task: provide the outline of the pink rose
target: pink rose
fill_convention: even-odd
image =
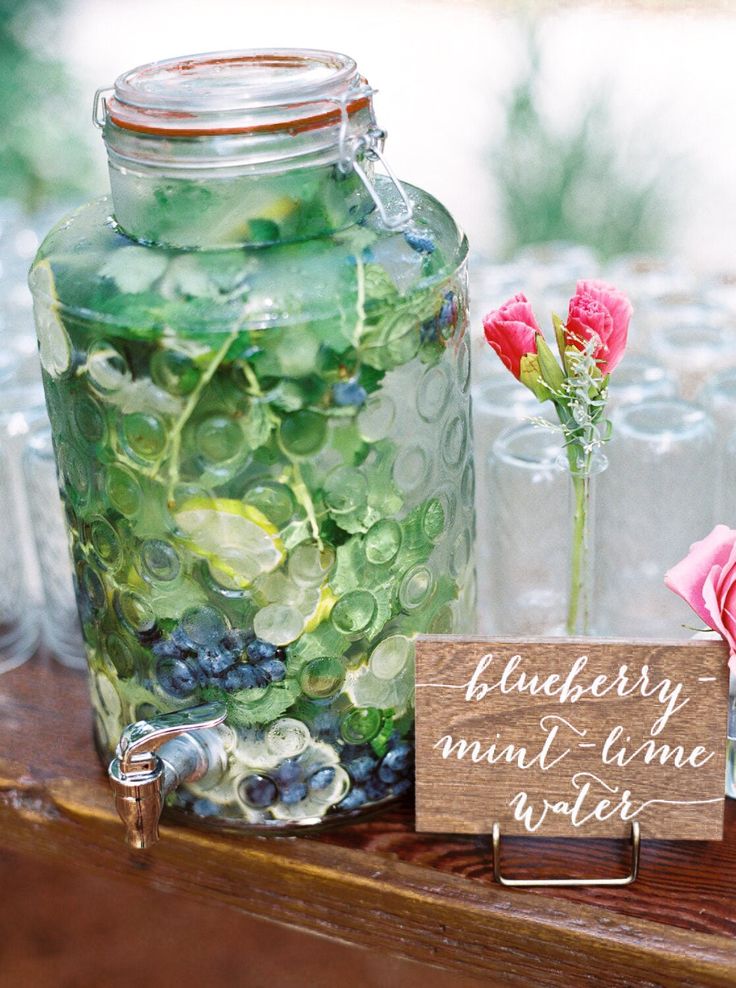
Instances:
[[[598,341],[593,354],[603,375],[611,373],[622,358],[626,345],[630,320],[633,309],[627,297],[613,286],[598,280],[580,280],[576,286],[576,294],[570,301],[565,337],[567,346],[583,350],[590,340]]]
[[[521,362],[523,357],[530,354],[537,355],[536,336],[541,332],[532,311],[531,306],[525,296],[519,293],[499,308],[486,315],[483,321],[486,340],[499,357],[504,365],[512,372],[517,379],[521,379]]]
[[[736,531],[722,524],[716,526],[706,538],[692,545],[688,555],[665,574],[665,582],[667,587],[683,598],[711,629],[721,634],[727,643],[731,653],[729,664],[736,673]]]

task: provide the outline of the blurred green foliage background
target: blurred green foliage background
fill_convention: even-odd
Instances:
[[[526,245],[562,240],[590,246],[604,259],[626,252],[647,252],[660,250],[666,241],[673,210],[677,174],[684,166],[664,156],[653,156],[650,147],[638,146],[636,138],[624,146],[616,131],[610,109],[611,84],[593,82],[591,90],[582,95],[577,115],[563,127],[553,123],[543,107],[544,58],[535,27],[521,24],[520,29],[525,35],[526,58],[504,101],[503,133],[490,153],[491,175],[496,184],[504,231],[504,250],[507,255]]]
[[[62,12],[62,0],[0,0],[0,134],[0,197],[17,200],[27,211],[34,211],[54,201],[77,198],[90,190],[94,172],[87,136],[80,123],[79,107],[90,103],[77,89],[65,65],[49,52]]]
[[[562,240],[588,245],[604,258],[623,252],[661,250],[667,241],[668,220],[674,213],[675,199],[672,162],[629,145],[624,155],[610,110],[611,83],[593,79],[587,92],[581,94],[577,113],[562,126],[549,118],[543,97],[551,56],[540,43],[538,28],[546,14],[531,20],[528,9],[515,23],[523,53],[513,75],[503,83],[502,126],[487,159],[486,172],[500,215],[488,218],[488,224],[502,223],[499,253],[509,255],[523,245]],[[90,93],[80,91],[58,52],[58,29],[64,14],[65,0],[0,0],[0,179],[0,198],[14,198],[30,213],[53,202],[82,200],[101,184],[96,180],[102,156],[91,151],[95,135],[89,119]],[[421,1],[417,0],[417,16],[421,15]]]

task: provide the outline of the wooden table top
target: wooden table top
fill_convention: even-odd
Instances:
[[[493,884],[490,840],[477,838],[416,835],[409,802],[363,823],[311,837],[284,838],[229,835],[164,823],[161,843],[146,853],[127,850],[105,776],[91,744],[91,721],[85,677],[39,658],[0,677],[0,846],[40,857],[61,858],[77,866],[127,876],[136,882],[233,907],[248,914],[480,978],[492,985],[587,985],[736,986],[736,802],[727,800],[724,842],[664,842],[643,840],[640,879],[629,888],[513,890]],[[628,867],[628,847],[619,841],[505,839],[503,872],[533,876],[622,874]]]

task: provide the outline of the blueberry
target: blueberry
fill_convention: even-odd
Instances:
[[[439,323],[444,329],[454,325],[457,321],[458,309],[457,297],[454,292],[450,291],[445,294],[439,316]]]
[[[151,645],[151,644],[161,640],[162,634],[158,626],[154,623],[149,627],[140,629],[136,631],[136,637],[141,644]]]
[[[257,638],[249,643],[246,649],[248,656],[252,662],[258,663],[267,660],[273,659],[276,654],[276,646]]]
[[[377,801],[384,798],[388,793],[388,786],[378,779],[372,778],[365,783],[364,788],[366,798],[371,801]]]
[[[216,679],[224,676],[233,664],[232,658],[227,653],[223,653],[212,649],[204,649],[198,653],[197,658],[200,670],[209,679]]]
[[[439,338],[440,332],[440,327],[437,319],[433,318],[426,321],[420,326],[420,343],[436,342]]]
[[[351,776],[356,782],[363,783],[371,777],[377,763],[375,759],[369,756],[365,755],[347,763],[347,768]]]
[[[351,744],[347,743],[342,746],[343,760],[346,761],[353,761],[365,755],[372,757],[372,748],[367,744]]]
[[[379,779],[383,782],[389,785],[396,783],[400,778],[399,774],[388,766],[385,760],[380,766],[378,772]]]
[[[269,685],[271,681],[268,673],[264,669],[262,665],[257,665],[252,667],[256,687],[263,688]]]
[[[367,398],[367,394],[366,389],[354,380],[337,382],[333,387],[332,391],[334,403],[339,406],[360,406],[364,404]]]
[[[172,660],[186,657],[188,653],[184,653],[176,643],[170,638],[160,640],[154,643],[151,650],[158,659],[167,659]]]
[[[303,782],[294,782],[281,788],[281,801],[286,805],[293,805],[301,801],[307,796],[308,790],[307,785]]]
[[[399,774],[403,774],[410,768],[412,761],[412,747],[407,743],[402,741],[386,753],[382,765]]]
[[[366,793],[359,787],[353,789],[341,802],[337,804],[337,809],[347,811],[355,810],[365,803],[366,799]]]
[[[256,809],[264,809],[274,804],[278,797],[278,789],[273,780],[266,776],[252,775],[242,780],[239,786],[239,791],[241,796],[247,804]]]
[[[249,643],[253,641],[253,633],[241,629],[233,629],[226,632],[222,639],[221,644],[223,650],[230,653],[236,657],[240,657],[246,649]]]
[[[276,658],[259,663],[258,671],[269,677],[269,681],[273,683],[280,682],[285,678],[286,672],[286,668],[284,662]]]
[[[255,688],[258,684],[254,667],[247,664],[242,664],[233,667],[227,671],[222,681],[224,689],[230,691]]]
[[[74,577],[74,587],[80,618],[84,625],[92,621],[94,617],[94,606],[86,587]]]
[[[327,739],[332,740],[336,739],[339,733],[339,718],[333,713],[329,711],[320,711],[314,718],[312,722],[311,728],[313,736],[318,739]]]
[[[219,811],[219,807],[215,803],[208,799],[204,798],[199,798],[194,801],[192,805],[192,809],[197,815],[205,817],[218,815]]]
[[[410,779],[403,779],[395,784],[392,788],[393,795],[398,796],[402,795],[407,792],[412,788],[412,783]]]
[[[281,763],[275,774],[277,781],[283,786],[288,786],[293,783],[302,780],[303,776],[303,770],[297,759],[288,759]]]
[[[192,694],[197,686],[197,679],[192,669],[188,663],[180,659],[163,659],[157,665],[156,671],[160,686],[165,692],[174,697],[183,698]]]
[[[335,769],[331,766],[327,766],[313,773],[308,782],[310,789],[317,792],[328,788],[333,783],[335,776]]]
[[[407,230],[404,233],[404,237],[409,246],[419,253],[432,254],[436,248],[434,242],[430,237]]]
[[[171,640],[184,651],[191,651],[193,648],[193,643],[181,626],[182,625],[177,625],[171,633]]]

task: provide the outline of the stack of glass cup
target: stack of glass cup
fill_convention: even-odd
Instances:
[[[736,527],[736,278],[728,273],[700,280],[678,263],[627,256],[602,270],[587,247],[558,243],[523,250],[505,264],[492,264],[477,256],[471,260],[476,488],[478,529],[479,631],[484,634],[561,633],[567,527],[566,476],[557,459],[559,435],[529,420],[554,417],[551,405],[542,405],[504,369],[483,338],[482,315],[520,290],[529,297],[541,322],[553,310],[563,316],[577,278],[606,277],[629,295],[635,308],[627,354],[612,379],[608,406],[615,432],[606,449],[610,467],[598,478],[595,634],[687,638],[694,621],[686,605],[662,586],[663,573],[718,521]],[[48,215],[31,224],[14,206],[0,202],[0,510],[6,523],[0,546],[0,671],[16,667],[42,645],[65,664],[83,667],[83,652],[74,602],[71,570],[40,382],[26,271],[38,243],[37,230],[49,227]]]
[[[27,270],[40,242],[37,230],[47,228],[50,217],[45,215],[30,222],[13,203],[0,203],[0,516],[4,520],[0,544],[0,674],[25,663],[41,646],[66,665],[84,668],[83,647],[73,592],[71,565],[48,428],[48,422],[40,374]]]
[[[627,256],[602,269],[585,249],[560,243],[522,252],[501,267],[477,262],[471,271],[475,311],[474,414],[477,475],[479,630],[485,634],[560,634],[564,625],[568,512],[565,467],[559,463],[560,433],[531,420],[555,416],[551,403],[540,404],[502,365],[483,339],[482,316],[521,290],[530,300],[544,331],[551,336],[551,310],[563,317],[578,278],[601,277],[615,284],[632,299],[634,310],[627,353],[611,379],[608,412],[614,424],[613,438],[605,449],[609,467],[596,478],[595,610],[591,633],[606,636],[688,638],[697,622],[687,605],[663,586],[664,572],[686,554],[691,543],[704,537],[718,521],[736,528],[736,289],[733,277],[715,276],[704,282],[678,263]]]

